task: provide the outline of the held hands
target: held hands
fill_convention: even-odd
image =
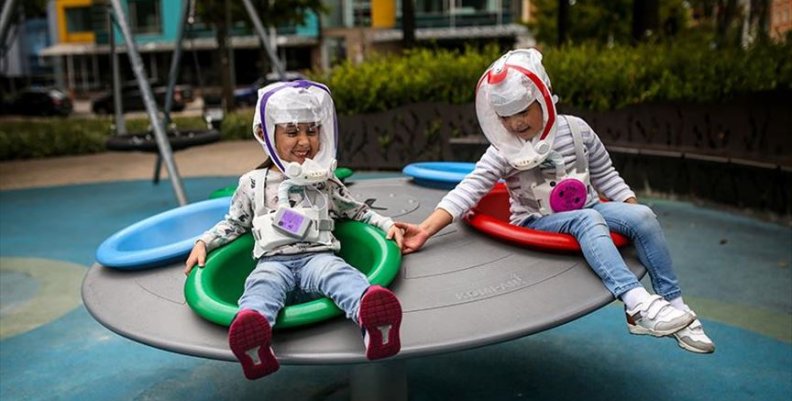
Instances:
[[[199,240],[195,244],[185,263],[184,274],[189,275],[191,271],[196,264],[201,268],[205,266],[206,254],[206,246],[204,242]]]
[[[401,222],[395,222],[394,226],[404,231],[402,253],[407,254],[415,252],[421,248],[431,235],[427,230],[417,225]]]
[[[400,250],[403,250],[403,233],[402,229],[397,226],[398,223],[394,223],[390,228],[385,238],[389,240],[393,239],[397,244]]]

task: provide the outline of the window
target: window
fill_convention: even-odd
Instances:
[[[462,0],[457,6],[458,11],[470,13],[479,12],[487,10],[487,1],[483,0]],[[493,3],[493,9],[495,6]]]
[[[416,14],[441,13],[445,10],[447,1],[445,0],[416,0],[415,7]]]
[[[83,7],[70,7],[65,9],[66,25],[66,29],[68,33],[75,33],[91,31],[91,6],[85,6]]]
[[[161,33],[161,25],[160,0],[129,0],[129,20],[134,34],[154,34]]]
[[[353,6],[353,14],[354,26],[371,26],[371,2],[366,0],[354,0],[352,4]]]

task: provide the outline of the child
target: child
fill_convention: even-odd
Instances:
[[[197,241],[186,262],[185,275],[197,264],[203,266],[208,252],[230,242],[250,229],[256,239],[253,254],[258,263],[246,280],[244,292],[238,302],[240,309],[229,329],[229,345],[248,379],[257,379],[278,370],[279,364],[270,348],[272,328],[289,292],[296,289],[329,297],[363,330],[367,359],[379,359],[394,355],[400,350],[399,330],[402,314],[399,300],[388,289],[370,285],[365,276],[332,252],[340,250],[340,244],[332,234],[334,219],[342,217],[368,223],[380,228],[401,247],[402,233],[390,219],[379,215],[352,197],[345,186],[334,177],[337,130],[335,110],[328,90],[324,85],[303,80],[287,83],[276,83],[261,89],[253,125],[254,136],[262,145],[269,158],[262,166],[243,175],[233,196],[228,214]]]
[[[490,66],[479,81],[476,96],[476,112],[482,129],[491,144],[472,172],[453,190],[442,199],[435,211],[418,226],[399,222],[395,224],[405,230],[404,253],[418,251],[429,237],[464,214],[486,194],[499,179],[505,179],[510,197],[511,223],[539,230],[567,233],[576,237],[587,261],[611,293],[625,303],[628,330],[631,334],[672,335],[683,349],[699,353],[711,353],[715,349],[695,314],[683,301],[664,236],[655,215],[648,207],[638,204],[635,195],[612,166],[608,153],[592,129],[581,118],[557,115],[548,77],[541,63],[541,54],[534,49],[509,51]],[[631,237],[640,260],[647,267],[656,295],[650,295],[623,261],[609,234],[610,229]],[[600,203],[598,192],[612,201]]]

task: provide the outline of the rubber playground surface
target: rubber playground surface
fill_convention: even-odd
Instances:
[[[654,208],[664,228],[686,300],[697,312],[718,350],[710,356],[684,352],[673,340],[628,335],[620,303],[616,303],[554,329],[496,345],[406,361],[409,400],[605,400],[622,399],[667,400],[788,400],[792,395],[792,227],[766,222],[741,214],[643,195],[640,199]],[[0,163],[0,399],[5,400],[287,400],[348,400],[351,365],[319,366],[283,366],[278,373],[256,382],[246,381],[238,364],[174,354],[128,340],[104,328],[88,314],[80,298],[80,281],[94,261],[96,248],[107,237],[130,224],[177,206],[167,177],[156,187],[150,179],[154,162],[152,155],[111,153],[92,156]],[[212,191],[234,184],[240,174],[258,163],[259,145],[248,141],[210,145],[175,153],[189,201],[206,200]],[[352,181],[401,175],[397,173],[356,172]]]

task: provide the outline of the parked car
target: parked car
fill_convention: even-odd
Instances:
[[[257,90],[271,83],[281,81],[276,73],[273,72],[259,78],[251,84],[234,90],[234,96],[236,107],[254,107],[258,99]],[[291,71],[286,71],[285,74],[286,81],[292,81],[302,79],[306,79],[308,78],[299,72]]]
[[[71,99],[62,91],[56,88],[50,87],[30,87],[20,92],[14,97],[10,101],[5,108],[5,112],[10,114],[29,115],[58,116],[67,116],[73,111],[73,105]]]
[[[121,89],[122,101],[122,109],[125,111],[140,111],[145,110],[142,93],[135,80],[123,85]],[[173,95],[172,111],[181,111],[186,107],[186,103],[192,101],[193,97],[193,91],[191,85],[175,85]],[[92,100],[92,112],[99,114],[106,114],[114,112],[113,90],[108,90]],[[168,87],[164,85],[158,85],[155,81],[151,86],[158,107],[163,108],[165,104],[165,95]]]

